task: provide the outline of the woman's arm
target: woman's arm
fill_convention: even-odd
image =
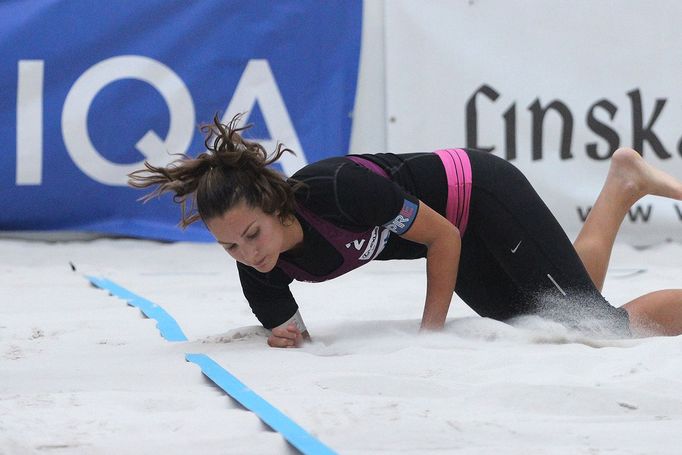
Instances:
[[[401,235],[405,239],[426,245],[428,249],[427,258],[427,293],[421,325],[421,329],[436,330],[443,328],[455,287],[459,263],[461,247],[460,231],[446,219],[419,200],[419,209],[417,215],[408,231]]]
[[[292,279],[279,270],[268,273],[261,273],[252,268],[238,262],[237,266],[242,287],[245,296],[253,312],[264,327],[273,330],[267,341],[271,347],[278,347],[299,346],[303,340],[310,339],[294,298],[289,288]]]

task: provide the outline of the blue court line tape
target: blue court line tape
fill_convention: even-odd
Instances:
[[[225,369],[209,357],[203,354],[186,354],[186,360],[200,366],[202,372],[229,395],[248,409],[256,414],[260,419],[274,430],[280,433],[283,437],[304,454],[336,454],[331,449],[312,436],[301,427],[254,392]]]
[[[97,287],[108,291],[113,295],[125,300],[130,305],[138,308],[149,318],[157,321],[157,327],[162,337],[169,341],[175,342],[188,340],[180,327],[173,317],[168,314],[163,308],[144,298],[133,293],[113,282],[105,278],[90,276],[86,276],[90,283]]]
[[[255,414],[265,423],[280,434],[290,443],[305,455],[324,455],[336,453],[311,435],[284,414],[254,392],[225,369],[209,357],[203,354],[185,354],[186,361],[197,364],[205,375],[229,395]],[[186,337],[176,321],[161,307],[105,278],[86,276],[90,283],[97,287],[108,291],[113,295],[125,300],[130,305],[138,308],[148,317],[157,321],[157,327],[164,338],[169,341],[188,341]]]

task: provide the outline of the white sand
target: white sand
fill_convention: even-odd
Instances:
[[[376,262],[330,283],[293,285],[314,342],[301,349],[271,349],[242,297],[232,260],[216,245],[170,244],[125,240],[103,240],[52,244],[2,239],[0,253],[0,453],[295,453],[282,439],[204,378],[197,366],[184,361],[185,352],[205,352],[284,413],[338,452],[346,454],[374,453],[637,454],[677,454],[682,452],[682,337],[600,341],[571,334],[550,322],[532,321],[525,327],[512,327],[476,316],[457,299],[453,302],[446,330],[439,334],[416,335],[425,285],[423,261]],[[682,285],[682,245],[668,243],[641,251],[617,244],[604,293],[616,306],[644,292]],[[88,285],[82,273],[104,276],[164,307],[178,322],[191,341],[171,344],[160,337],[153,321],[141,317],[138,310]]]

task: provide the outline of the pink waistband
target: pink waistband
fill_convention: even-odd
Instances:
[[[444,150],[438,150],[434,152],[441,158],[446,172],[448,188],[448,192],[446,208],[446,217],[453,224],[459,228],[460,236],[464,236],[468,221],[472,187],[472,174],[470,161],[468,156],[464,150],[460,149],[446,149]]]

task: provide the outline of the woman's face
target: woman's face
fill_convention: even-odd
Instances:
[[[215,238],[234,259],[263,273],[271,271],[277,263],[280,253],[285,251],[285,227],[275,214],[266,214],[259,208],[250,207],[242,201],[220,217],[212,218],[205,223]]]

